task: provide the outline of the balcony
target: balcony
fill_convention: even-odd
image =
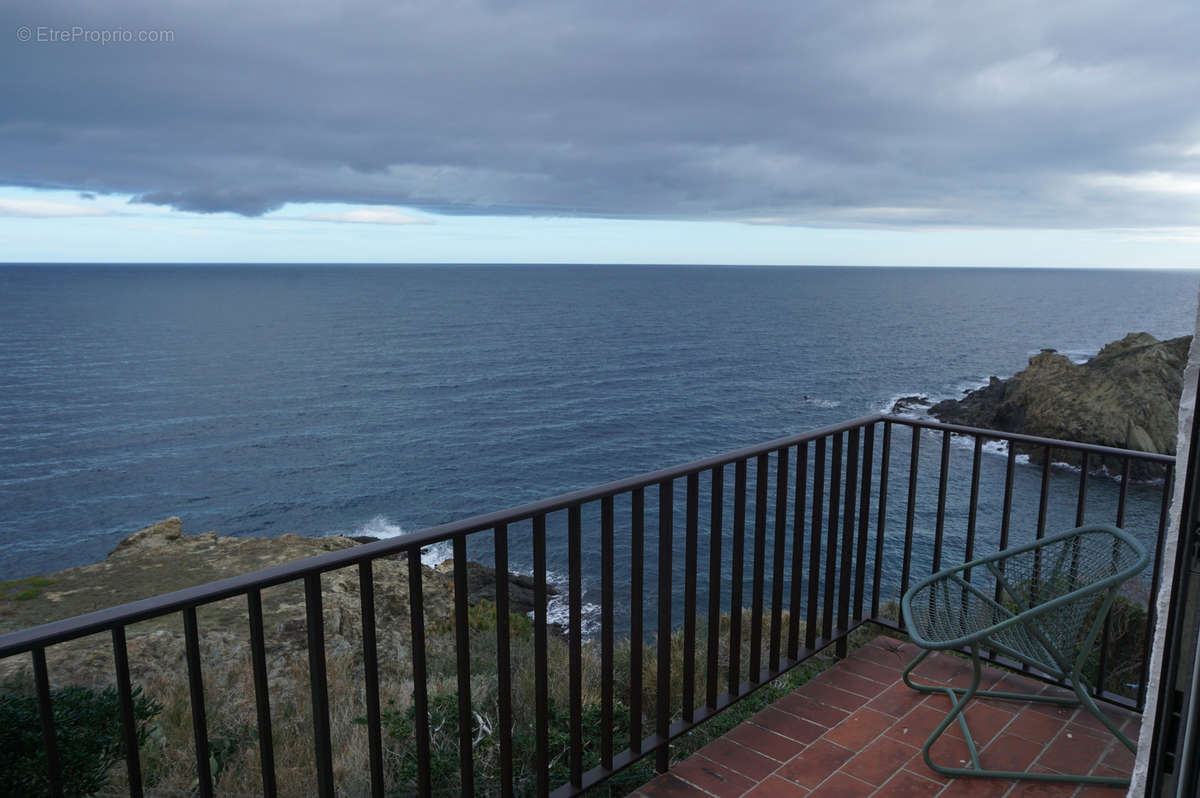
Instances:
[[[1124,793],[1111,787],[970,779],[949,779],[927,767],[920,752],[924,742],[950,708],[946,696],[923,696],[901,682],[901,671],[919,650],[900,640],[882,636],[853,651],[827,671],[751,717],[639,789],[636,794],[645,798],[688,795],[763,796],[806,798],[952,798],[956,796],[1069,796],[1103,798]],[[1048,773],[1084,771],[1092,775],[1128,778],[1134,758],[1088,713],[1075,709],[1016,702],[986,702],[967,712],[984,767]],[[938,654],[918,670],[927,682],[963,686],[970,682],[970,668],[964,660]],[[1037,693],[1058,689],[1010,671],[987,667],[981,687]],[[934,760],[952,766],[969,763],[967,747],[955,726],[931,749]],[[1105,711],[1129,737],[1136,739],[1141,717],[1131,711],[1109,706]]]
[[[1116,523],[1137,535],[1155,556],[1143,579],[1131,584],[1107,622],[1090,674],[1095,698],[1133,724],[1146,702],[1149,634],[1175,459],[1164,456],[882,416],[869,417],[529,504],[0,636],[0,666],[25,681],[36,702],[47,793],[64,794],[64,768],[55,702],[79,658],[103,659],[120,717],[120,756],[105,789],[116,794],[345,794],[575,794],[607,783],[609,791],[657,794],[699,786],[721,795],[763,789],[829,791],[852,784],[864,794],[913,778],[914,789],[999,789],[973,779],[946,787],[909,754],[938,699],[907,695],[894,684],[900,657],[879,633],[903,634],[894,608],[902,592],[925,573],[1090,520]],[[1065,742],[1088,735],[1071,717],[1041,717],[1018,707],[1005,718],[980,710],[997,743],[1011,735],[1023,744],[1002,747],[1051,770]],[[157,698],[170,698],[175,725],[148,737],[137,719],[147,648],[130,644],[149,625],[178,645],[178,666],[162,677]],[[510,584],[496,579],[494,602],[475,605],[467,577],[473,561],[532,575],[532,624],[510,610]],[[837,661],[834,666],[692,756],[709,719],[728,724],[748,703]],[[421,566],[421,549],[449,543],[453,594],[445,619],[427,598],[434,573]],[[264,607],[278,591],[288,591],[295,619],[266,624]],[[993,653],[988,659],[993,679],[1043,679]],[[354,618],[325,612],[333,591],[354,598]],[[302,658],[280,658],[279,639],[299,635]],[[333,627],[354,629],[354,647],[327,645]],[[221,641],[234,632],[247,638],[244,655],[231,656]],[[1095,767],[1128,768],[1121,756],[1098,750]],[[736,764],[720,791],[704,771]],[[395,569],[403,569],[403,589],[377,587]],[[792,736],[770,721],[795,718],[805,732]],[[937,659],[945,679],[958,678],[955,658]],[[821,782],[805,769],[819,755],[828,774]],[[1131,473],[1161,476],[1136,482]]]

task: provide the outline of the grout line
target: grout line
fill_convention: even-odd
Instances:
[[[677,780],[687,785],[693,789],[698,791],[703,794],[713,796],[713,798],[719,798],[716,794],[697,785],[691,782],[679,775],[669,770],[667,774],[661,774],[664,775],[670,775]]]

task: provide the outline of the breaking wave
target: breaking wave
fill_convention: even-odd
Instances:
[[[367,536],[379,539],[390,539],[400,537],[407,534],[402,525],[393,521],[382,515],[377,515],[356,528],[349,536]],[[453,557],[453,547],[451,541],[442,541],[432,545],[423,547],[421,557],[422,564],[428,567],[433,567]]]

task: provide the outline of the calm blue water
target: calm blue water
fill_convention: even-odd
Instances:
[[[1046,345],[1082,359],[1129,331],[1144,330],[1163,338],[1189,333],[1196,303],[1196,275],[1179,273],[913,269],[613,267],[322,267],[4,266],[0,268],[0,580],[98,561],[126,534],[171,514],[183,517],[186,531],[238,535],[365,533],[396,534],[663,467],[880,410],[899,394],[955,395],[993,375],[1008,376]],[[989,455],[988,473],[1003,471],[1003,458]],[[936,440],[923,449],[936,468]]]

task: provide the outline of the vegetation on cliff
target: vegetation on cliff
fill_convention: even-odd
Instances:
[[[0,596],[0,631],[7,631],[357,543],[345,538],[308,539],[290,535],[268,540],[182,534],[180,519],[169,519],[130,536],[102,563],[68,570],[7,586]],[[235,597],[198,608],[211,768],[222,795],[261,793],[258,735],[245,598]],[[141,759],[149,794],[167,796],[195,794],[195,759],[182,625],[176,615],[129,626],[127,636],[133,683],[149,701],[142,736]],[[275,757],[280,794],[307,795],[316,777],[312,751],[312,722],[302,585],[287,584],[262,591]],[[347,568],[322,575],[335,779],[343,795],[369,794],[369,767],[357,570]],[[416,789],[412,670],[406,561],[382,558],[373,563],[386,775],[389,795],[409,795]],[[433,771],[439,794],[455,794],[458,776],[457,681],[453,578],[445,568],[424,568],[425,625]],[[477,792],[498,793],[499,765],[497,622],[493,570],[473,563],[468,613],[472,710]],[[522,607],[509,617],[515,784],[518,794],[532,793],[535,687],[533,626]],[[105,697],[114,685],[111,639],[104,634],[47,649],[51,686]],[[671,745],[674,757],[686,756],[826,666],[826,661],[817,657]],[[550,760],[555,783],[567,778],[568,649],[563,636],[548,635]],[[599,764],[601,668],[598,644],[586,642],[582,658],[586,768]],[[628,742],[632,645],[618,640],[614,660],[614,738],[617,751]],[[657,699],[657,647],[651,637],[641,649],[643,733],[651,732]],[[3,692],[18,706],[27,707],[33,681],[27,656],[0,661]],[[644,761],[597,792],[619,796],[652,778],[651,761]],[[681,632],[672,643],[672,709],[680,712],[683,664]],[[102,772],[100,795],[127,792],[122,764]],[[705,693],[705,622],[698,623],[696,695]],[[720,619],[719,680],[728,680],[729,617]],[[750,661],[749,616],[742,621],[741,663]],[[521,601],[520,576],[512,576],[514,607]]]
[[[943,422],[1163,454],[1175,454],[1179,402],[1191,335],[1163,341],[1141,331],[1109,344],[1086,363],[1078,364],[1049,348],[1030,359],[1028,367],[1005,381],[993,376],[988,384],[958,400],[948,399],[932,406],[927,412]],[[1119,474],[1123,465],[1120,458],[1094,457],[1089,460],[1091,467]],[[1150,464],[1133,463],[1133,478],[1146,478],[1160,475]],[[1056,449],[1052,459],[1078,465],[1079,454]],[[1018,444],[1017,451],[1029,454],[1035,461],[1042,456],[1039,449]]]

